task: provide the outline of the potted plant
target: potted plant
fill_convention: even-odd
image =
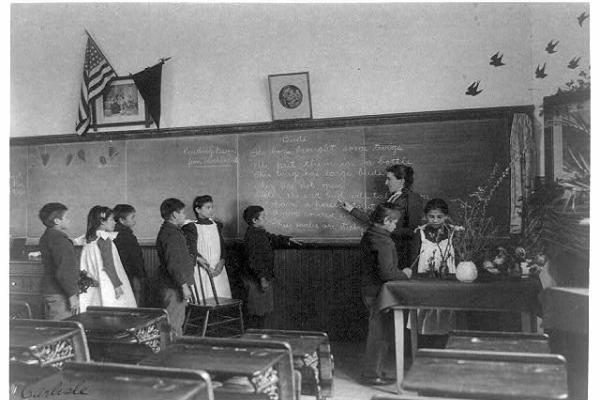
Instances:
[[[456,276],[459,281],[471,282],[477,278],[477,268],[475,263],[483,261],[490,247],[492,238],[497,230],[492,217],[488,213],[489,202],[502,182],[508,175],[510,171],[510,166],[501,170],[495,165],[485,184],[479,187],[464,200],[460,199],[453,200],[457,203],[458,209],[454,222],[463,228],[455,232],[453,244],[459,261],[456,270]]]

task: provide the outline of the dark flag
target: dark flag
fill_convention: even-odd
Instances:
[[[132,77],[139,91],[145,102],[149,112],[157,127],[159,129],[161,110],[161,82],[162,66],[165,60],[161,60],[158,64],[147,68],[140,72],[133,75]]]
[[[79,106],[76,124],[76,133],[80,135],[84,134],[88,129],[91,122],[91,102],[102,93],[105,88],[117,75],[113,68],[98,47],[87,31],[85,32],[88,36],[84,64]]]

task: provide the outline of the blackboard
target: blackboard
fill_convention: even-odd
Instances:
[[[394,122],[374,120],[344,122],[343,126],[321,126],[302,129],[255,129],[248,132],[238,128],[219,134],[201,133],[191,127],[178,135],[155,137],[143,136],[109,140],[98,138],[70,143],[11,145],[11,235],[37,239],[44,230],[37,217],[38,209],[48,201],[61,201],[70,208],[72,236],[84,235],[87,214],[91,206],[98,204],[111,206],[124,201],[137,208],[136,234],[144,242],[154,242],[161,222],[159,207],[164,198],[177,197],[186,203],[188,218],[194,218],[191,203],[196,195],[211,194],[215,200],[215,215],[224,225],[224,236],[231,239],[243,237],[247,226],[240,216],[246,206],[256,203],[265,207],[271,231],[317,241],[357,240],[364,229],[335,204],[341,199],[369,209],[388,198],[384,183],[386,166],[409,161],[415,168],[414,190],[426,198],[441,197],[451,202],[451,213],[457,211],[450,200],[465,197],[486,181],[495,164],[505,167],[509,161],[510,112],[479,114],[474,112],[463,118],[450,114],[429,118],[427,112],[419,118]],[[510,184],[507,178],[489,207],[504,232],[508,232],[510,204]]]
[[[505,119],[477,119],[465,121],[445,121],[410,123],[380,127],[366,128],[366,155],[365,164],[368,171],[366,187],[368,209],[385,200],[386,194],[380,189],[384,187],[385,175],[385,168],[393,164],[408,163],[413,166],[415,173],[413,190],[422,195],[424,199],[439,198],[446,200],[450,207],[450,215],[456,215],[457,199],[464,199],[466,195],[475,191],[477,186],[485,183],[496,164],[499,169],[508,166],[509,152]],[[500,187],[490,206],[490,214],[497,216],[497,222],[507,226],[507,216],[510,210],[510,179],[505,179]]]
[[[27,161],[28,151],[27,147],[13,147],[10,152],[10,161],[9,165],[10,173],[10,180],[9,184],[10,196],[10,215],[9,221],[11,237],[27,237]]]
[[[229,237],[237,237],[237,153],[237,138],[234,134],[224,136],[202,136],[186,138],[129,141],[127,148],[128,167],[127,172],[127,198],[136,208],[136,217],[138,224],[136,231],[139,237],[147,239],[155,239],[161,222],[160,205],[163,200],[169,197],[178,198],[186,204],[186,211],[188,218],[195,219],[192,207],[193,199],[199,195],[209,194],[213,197],[216,215],[224,224],[224,236]]]
[[[240,136],[239,142],[241,147],[239,186],[241,211],[250,204],[258,204],[264,207],[266,215],[281,231],[298,236],[324,238],[331,237],[359,237],[363,229],[335,205],[338,199],[356,200],[364,204],[364,178],[359,174],[364,162],[364,136],[362,128],[345,128],[315,131],[303,131],[280,133],[259,134]]]
[[[38,211],[45,203],[58,201],[65,204],[70,209],[67,217],[70,222],[70,231],[75,236],[83,235],[86,229],[87,215],[91,207],[98,205],[113,206],[118,203],[126,201],[126,188],[125,141],[74,143],[32,146],[28,150],[28,173],[27,202],[28,218],[27,237],[40,237],[45,229],[38,217]]]

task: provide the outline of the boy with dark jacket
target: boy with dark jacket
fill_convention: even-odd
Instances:
[[[173,333],[177,336],[181,336],[185,315],[186,304],[193,298],[190,286],[194,281],[193,269],[194,265],[194,260],[187,251],[186,240],[180,227],[186,220],[184,203],[177,199],[171,198],[164,200],[160,207],[161,215],[164,221],[159,231],[156,242],[157,253],[161,264],[160,269],[161,286],[160,291],[162,306],[168,311]]]
[[[128,204],[119,204],[114,207],[113,212],[116,223],[114,230],[118,235],[113,241],[117,249],[124,268],[128,278],[131,284],[135,299],[139,307],[145,307],[145,300],[143,290],[146,275],[142,250],[136,237],[132,229],[136,223],[135,217],[137,212],[134,207]]]
[[[384,385],[392,382],[384,378],[383,371],[384,358],[387,354],[390,341],[393,336],[393,322],[391,313],[384,313],[377,309],[375,301],[381,287],[386,282],[396,280],[407,280],[412,276],[411,268],[398,269],[398,257],[395,244],[391,237],[396,227],[400,213],[392,203],[385,203],[377,206],[371,217],[372,224],[363,235],[360,243],[361,263],[361,292],[363,301],[369,311],[369,321],[367,341],[362,379],[369,385]]]
[[[287,236],[271,234],[265,230],[266,219],[264,207],[254,205],[246,208],[243,213],[243,218],[248,225],[244,240],[245,256],[245,262],[242,277],[247,294],[246,306],[247,326],[251,328],[264,328],[265,321],[274,309],[273,299],[274,263],[274,256],[273,247],[285,247],[295,244],[300,245],[301,243]]]
[[[74,245],[66,233],[69,221],[66,216],[68,208],[63,204],[59,203],[47,203],[39,210],[39,218],[46,227],[44,234],[40,238],[39,245],[44,266],[44,273],[42,282],[46,319],[61,320],[79,312],[79,288],[78,284],[80,271],[79,261],[76,257]]]

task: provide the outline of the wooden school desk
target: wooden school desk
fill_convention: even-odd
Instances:
[[[117,399],[140,400],[213,400],[213,393],[210,378],[205,372],[176,369],[143,367],[122,364],[102,363],[84,363],[70,362],[65,364],[63,370],[26,385],[16,383],[11,386],[11,394],[13,399],[33,397],[50,398],[60,400],[76,399],[101,400],[113,400]]]
[[[84,313],[72,316],[69,320],[76,321],[82,324],[87,336],[88,343],[92,360],[112,362],[134,363],[164,347],[169,339],[169,329],[167,312],[163,309],[153,308],[88,307]]]
[[[80,323],[69,321],[37,320],[10,320],[9,336],[10,348],[10,360],[32,365],[60,367],[66,361],[89,361],[90,357],[85,335]]]
[[[240,337],[244,339],[265,340],[273,340],[286,342],[291,346],[294,363],[294,368],[302,373],[302,394],[307,395],[312,395],[319,399],[329,397],[333,397],[333,375],[334,367],[327,333],[321,332],[285,330],[253,329],[249,329]]]
[[[197,370],[204,370],[210,373],[214,381],[223,383],[222,387],[215,385],[216,391],[237,391],[248,390],[255,393],[267,393],[271,400],[279,399],[286,400],[294,398],[294,391],[291,349],[287,343],[252,340],[235,339],[184,337],[177,338],[163,350],[141,361],[140,365],[160,367],[183,368]],[[245,377],[251,386],[242,388],[225,382],[234,377]]]
[[[492,400],[561,400],[568,398],[567,379],[565,360],[562,356],[551,354],[515,353],[420,349],[402,385],[405,390],[412,391],[425,396],[446,396],[467,399]]]
[[[535,325],[535,314],[539,312],[539,307],[537,296],[541,288],[539,281],[532,279],[523,279],[515,281],[478,282],[465,283],[457,281],[433,279],[415,279],[411,280],[386,282],[382,287],[376,300],[378,309],[382,311],[392,309],[394,313],[397,388],[400,393],[404,372],[404,322],[403,311],[408,309],[411,326],[417,326],[417,309],[435,309],[481,311],[497,311],[520,312],[528,317],[523,319],[529,326],[523,328],[531,331]],[[413,360],[416,354],[417,344],[417,330],[411,329],[411,341]]]
[[[448,341],[446,345],[446,349],[461,350],[488,351],[514,352],[547,354],[551,353],[548,335],[517,332],[466,331],[456,330],[449,333]]]

